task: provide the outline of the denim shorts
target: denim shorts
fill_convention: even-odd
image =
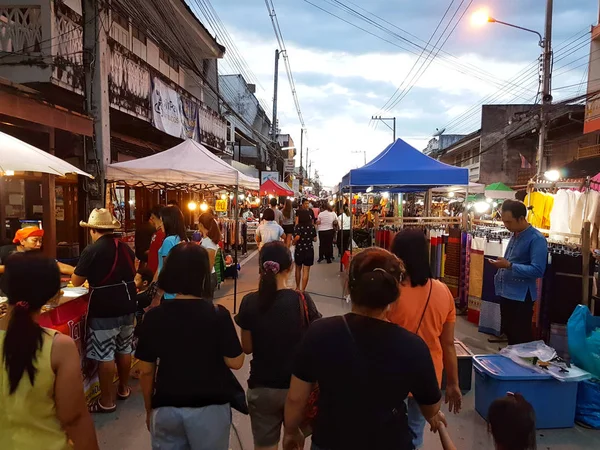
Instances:
[[[161,407],[153,410],[150,423],[150,431],[153,450],[178,450],[182,449],[205,450],[228,450],[231,424],[231,408],[229,403],[222,405],[213,405],[197,408]]]
[[[421,412],[419,405],[414,398],[411,396],[406,399],[407,407],[408,419],[408,423],[409,427],[413,434],[413,445],[415,449],[419,449],[423,446],[424,438],[424,430],[427,422]]]
[[[134,313],[129,315],[111,318],[88,318],[87,325],[88,329],[86,339],[86,354],[89,359],[102,362],[107,362],[114,361],[115,357],[115,353],[120,354],[131,354],[133,350],[132,345],[135,317]]]

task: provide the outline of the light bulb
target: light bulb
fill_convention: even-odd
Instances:
[[[471,19],[471,24],[476,27],[481,27],[485,25],[487,23],[491,21],[491,18],[487,10],[483,9],[480,9],[472,14]]]
[[[455,197],[455,193],[453,192],[449,192],[448,197],[451,198]]]
[[[190,201],[187,206],[190,211],[195,211],[197,208],[197,203],[193,201]]]
[[[560,172],[557,170],[549,170],[544,173],[544,177],[549,181],[554,182],[559,180],[560,178]]]
[[[7,170],[4,172],[4,176],[14,176],[15,173],[14,170]]]
[[[208,209],[208,204],[205,202],[204,202],[200,205],[200,209],[202,212],[206,212]]]
[[[221,195],[221,200],[226,200],[227,198],[227,193],[226,195],[225,193]]]

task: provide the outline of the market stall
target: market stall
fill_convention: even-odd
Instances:
[[[92,178],[92,176],[63,160],[35,147],[4,133],[0,132],[0,172],[2,176],[18,179],[21,173],[29,173],[48,174],[63,177],[68,174],[75,174]],[[84,288],[67,288],[67,279],[61,284],[64,286],[60,294],[50,303],[44,306],[38,322],[43,326],[58,330],[74,339],[80,351],[80,355],[85,354],[82,344],[85,331],[85,316],[87,312],[88,290]],[[20,220],[21,224],[26,226],[34,224],[45,229],[48,242],[57,242],[49,236],[54,229],[54,221],[36,218],[36,220]],[[94,374],[85,368],[85,361],[82,355],[82,366],[87,399],[94,395]],[[6,313],[6,298],[0,298],[0,318]],[[1,207],[11,206],[10,203]]]
[[[431,202],[431,189],[444,187],[469,185],[469,169],[446,165],[424,154],[399,138],[369,163],[360,168],[352,170],[342,179],[341,190],[349,193],[352,200],[352,192],[377,192],[404,193],[427,192],[427,197]],[[444,279],[454,292],[455,296],[459,295],[460,284],[459,280],[461,260],[461,242],[460,219],[452,218],[426,217],[417,218],[392,217],[385,218],[380,226],[378,217],[375,218],[376,228],[387,235],[382,241],[391,243],[394,234],[403,227],[408,225],[424,229],[429,235],[432,248],[431,253],[432,270]],[[450,260],[444,256],[448,254],[453,255]],[[351,230],[351,243],[354,230]],[[452,235],[447,234],[452,230]]]
[[[294,191],[284,184],[280,182],[276,181],[272,179],[268,179],[267,181],[263,183],[260,187],[260,196],[270,196],[283,197],[285,196],[290,197],[294,197]]]
[[[176,188],[202,191],[211,190],[218,191],[229,187],[234,189],[233,199],[234,203],[234,217],[224,222],[228,231],[226,235],[231,242],[234,252],[234,268],[238,263],[238,247],[242,241],[241,237],[242,225],[239,216],[239,202],[244,198],[239,189],[251,191],[258,191],[260,187],[258,179],[247,176],[219,158],[199,143],[189,139],[176,146],[157,154],[136,160],[108,165],[106,177],[109,182],[118,183],[130,186],[139,186],[149,188],[177,189]],[[234,314],[237,309],[237,275],[234,275]]]

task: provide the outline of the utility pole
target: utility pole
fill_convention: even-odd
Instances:
[[[304,128],[301,128],[300,152],[300,175],[299,179],[300,183],[299,182],[301,190],[302,189],[303,183],[303,141]]]
[[[552,68],[552,32],[553,10],[553,0],[547,0],[544,38],[540,44],[543,48],[542,59],[542,105],[540,111],[540,120],[539,137],[537,153],[537,175],[540,179],[546,169],[545,145],[547,130],[547,121],[546,116],[548,112],[548,106],[552,104],[551,86]]]
[[[397,141],[396,140],[396,119],[395,117],[385,118],[381,116],[372,116],[371,120],[379,121],[383,122],[389,129],[393,131],[393,142]],[[391,126],[386,122],[391,121],[393,124],[392,128]]]
[[[272,130],[272,144],[274,154],[277,150],[277,113],[278,91],[278,85],[279,63],[280,52],[277,48],[275,51],[275,58],[274,81],[273,109]],[[259,176],[260,176],[262,168],[262,163],[259,169]]]
[[[307,146],[306,155],[306,162],[308,171],[307,174],[307,178],[310,183],[310,170],[309,153],[309,149]]]

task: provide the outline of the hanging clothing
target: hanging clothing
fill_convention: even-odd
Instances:
[[[528,222],[536,228],[549,229],[551,225],[551,212],[553,208],[554,201],[554,197],[550,194],[536,191],[526,196],[524,202],[528,207],[529,212],[527,218]]]

